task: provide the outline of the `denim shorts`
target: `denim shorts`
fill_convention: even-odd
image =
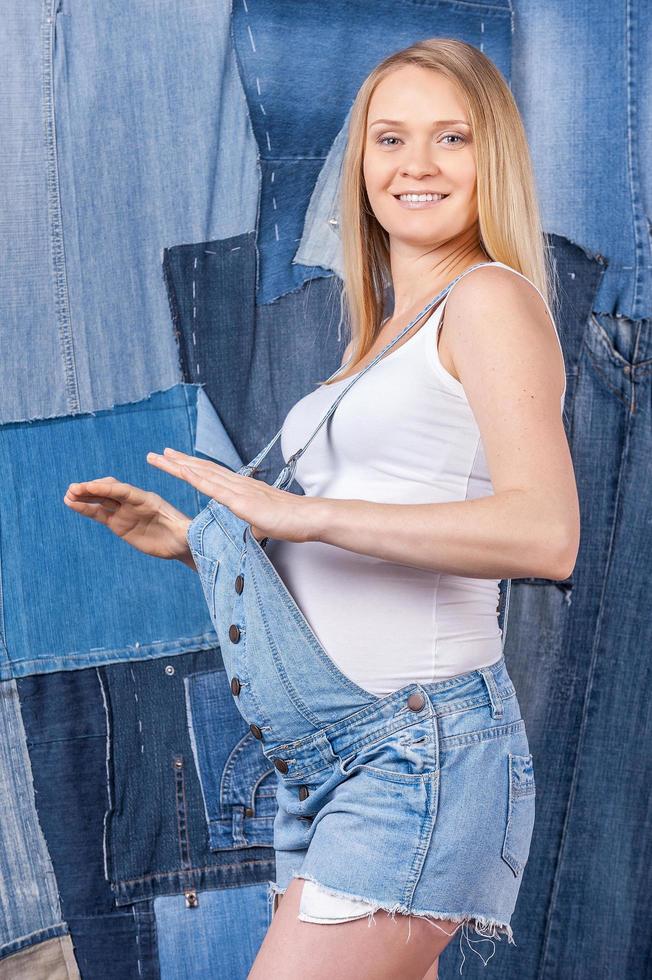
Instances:
[[[230,691],[269,763],[276,770],[278,807],[272,828],[277,874],[269,889],[271,903],[295,876],[319,885],[319,894],[365,902],[370,922],[377,910],[428,918],[439,930],[438,919],[454,920],[445,932],[474,930],[485,939],[505,937],[515,945],[510,923],[529,852],[535,813],[535,780],[524,720],[503,655],[491,665],[431,683],[412,682],[380,698],[342,673],[315,636],[258,540],[244,521],[214,499],[189,525],[187,538],[219,640]]]
[[[306,921],[343,921],[379,911],[453,920],[487,938],[504,934],[515,945],[510,923],[530,847],[535,811],[535,785],[532,758],[515,691],[502,656],[495,664],[429,684],[408,685],[299,740],[269,746],[270,757],[285,760],[290,770],[280,774],[277,798],[279,806],[275,822],[276,880],[273,891],[283,892],[294,876],[322,886],[308,891],[299,916]],[[344,898],[344,905],[326,903],[326,895]]]

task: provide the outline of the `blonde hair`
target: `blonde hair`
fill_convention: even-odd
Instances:
[[[344,304],[347,312],[352,351],[347,370],[354,368],[372,347],[382,324],[385,286],[391,282],[388,235],[372,211],[364,184],[363,165],[368,108],[372,93],[383,78],[405,65],[416,65],[441,73],[456,85],[466,105],[476,151],[478,222],[481,244],[489,259],[500,261],[526,276],[539,288],[552,309],[557,291],[554,267],[546,254],[532,165],[523,122],[507,82],[493,62],[476,47],[454,38],[425,39],[390,55],[372,70],[359,89],[351,110],[339,194],[340,229],[342,245]]]

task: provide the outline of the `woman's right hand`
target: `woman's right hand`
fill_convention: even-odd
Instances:
[[[106,526],[115,534],[140,551],[158,558],[180,560],[196,572],[196,568],[185,536],[191,519],[157,494],[117,480],[111,476],[70,484],[63,500],[69,508]]]

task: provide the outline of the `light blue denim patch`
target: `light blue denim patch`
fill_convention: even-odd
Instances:
[[[3,257],[0,267],[0,319],[4,333],[0,366],[0,420],[7,422],[91,412],[138,400],[181,381],[160,268],[161,252],[168,244],[231,236],[256,228],[260,178],[255,142],[230,36],[231,4],[186,0],[180,5],[158,0],[140,4],[119,0],[104,5],[75,0],[8,4],[3,7],[4,100],[8,109],[0,119]]]
[[[266,884],[255,884],[235,888],[196,892],[190,902],[183,896],[158,897],[154,903],[158,941],[161,980],[195,980],[212,977],[227,980],[246,980],[270,922]]]
[[[69,483],[109,476],[158,493],[190,517],[207,498],[188,484],[146,462],[149,451],[161,454],[166,446],[194,455],[197,426],[198,386],[181,384],[143,400],[93,414],[0,426],[0,466],[5,477],[0,492],[0,679],[128,660],[148,659],[216,646],[216,638],[195,573],[175,560],[162,561],[135,550],[102,525],[72,510],[63,501]],[[219,418],[212,415],[213,443],[221,441]]]
[[[652,149],[652,56],[652,18],[646,4],[627,4],[616,8],[606,3],[569,5],[566,0],[516,0],[513,42],[511,87],[524,122],[536,177],[543,227],[606,259],[608,266],[595,300],[594,311],[636,319],[652,316],[652,169],[648,164]]]

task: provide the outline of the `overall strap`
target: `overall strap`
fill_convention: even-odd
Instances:
[[[324,415],[307,441],[302,447],[292,454],[274,482],[273,486],[283,489],[290,485],[294,477],[297,462],[312,441],[319,430],[334,412],[337,406],[349,389],[372,367],[379,361],[388,350],[418,322],[420,318],[434,306],[452,287],[460,278],[476,268],[494,263],[492,262],[482,262],[471,267],[458,275],[433,299],[423,308],[421,312],[388,343],[373,359],[364,369],[351,378],[350,383],[343,388]],[[250,476],[269,452],[282,433],[282,426],[277,433],[249,464],[244,465],[238,470],[238,474]],[[336,370],[327,381],[331,380],[339,373],[345,369],[349,361]]]

